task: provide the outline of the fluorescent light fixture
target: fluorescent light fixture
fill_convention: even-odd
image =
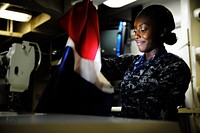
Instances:
[[[0,18],[9,19],[10,20],[24,22],[28,22],[32,17],[33,16],[25,13],[18,12],[7,10],[0,10]]]
[[[4,3],[0,5],[0,10],[4,10],[8,8],[10,5],[9,3]]]
[[[112,8],[117,8],[122,7],[133,2],[138,1],[136,0],[108,0],[102,3]]]

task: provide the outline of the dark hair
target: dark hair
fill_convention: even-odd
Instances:
[[[166,30],[164,35],[162,36],[163,40],[166,44],[172,45],[176,43],[177,42],[177,38],[175,33],[171,32],[175,29],[175,24],[174,19],[172,14],[165,6],[161,5],[151,5],[145,8],[139,13],[137,17],[146,17],[154,21],[157,25]]]

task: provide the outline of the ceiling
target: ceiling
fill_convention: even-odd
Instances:
[[[31,12],[33,15],[34,20],[31,19],[32,21],[26,24],[17,22],[13,22],[13,28],[15,33],[21,32],[25,33],[20,37],[18,35],[18,37],[13,34],[7,34],[7,25],[7,20],[3,19],[0,19],[0,30],[5,30],[6,34],[4,34],[0,32],[0,51],[2,51],[6,49],[11,46],[11,44],[16,42],[20,43],[24,40],[38,43],[40,45],[46,44],[50,44],[52,41],[54,39],[65,34],[64,30],[58,25],[58,20],[73,6],[74,2],[79,2],[76,0],[49,0],[47,3],[47,0],[4,0],[3,2],[9,3],[29,12]],[[129,9],[133,9],[145,3],[147,3],[154,0],[139,0],[136,2],[122,8],[114,9],[111,10],[111,8],[105,7],[102,3],[106,0],[93,0],[93,4],[98,5],[99,12],[101,12],[100,20],[102,20],[100,24],[102,24],[106,25],[107,21],[103,18],[116,18],[125,17],[121,19],[125,19],[130,20],[130,10],[132,14],[133,12]],[[27,27],[32,27],[27,30],[24,29]]]

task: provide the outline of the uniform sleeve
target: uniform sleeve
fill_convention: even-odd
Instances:
[[[131,64],[132,62],[136,60],[136,58],[140,55],[133,56],[135,55],[121,55],[123,56],[118,56],[106,58],[102,58],[102,67],[101,71],[104,76],[109,80],[121,80],[124,74],[127,69]]]
[[[146,90],[140,94],[137,94],[136,98],[134,99],[140,99],[140,101],[135,101],[134,103],[137,107],[140,113],[147,114],[151,117],[157,117],[158,119],[162,118],[163,119],[176,119],[176,115],[177,109],[178,106],[183,104],[185,100],[185,93],[187,90],[189,85],[190,79],[190,71],[188,67],[185,63],[181,62],[177,61],[179,62],[174,62],[169,64],[165,64],[165,66],[160,68],[157,72],[159,72],[155,74],[158,75],[156,82],[150,83],[144,84],[146,83],[141,83],[137,88],[141,87]],[[135,93],[140,93],[140,92],[135,91]]]
[[[166,105],[172,105],[174,104],[175,106],[180,105],[184,102],[185,98],[185,94],[189,86],[190,81],[191,77],[190,69],[189,68],[185,62],[181,60],[170,64],[165,67],[161,72],[159,75],[160,80],[159,81],[159,85],[160,85],[162,89],[163,90],[158,92],[160,92],[159,97],[162,101],[164,103],[166,103]]]

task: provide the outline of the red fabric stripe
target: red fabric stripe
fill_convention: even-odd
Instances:
[[[94,60],[99,46],[99,41],[100,39],[99,32],[98,13],[95,7],[92,2],[93,1],[87,0],[82,0],[84,1],[78,3],[72,7],[72,9],[60,19],[60,23],[70,37],[71,37],[75,44],[75,48],[78,54],[83,58],[90,60]]]

